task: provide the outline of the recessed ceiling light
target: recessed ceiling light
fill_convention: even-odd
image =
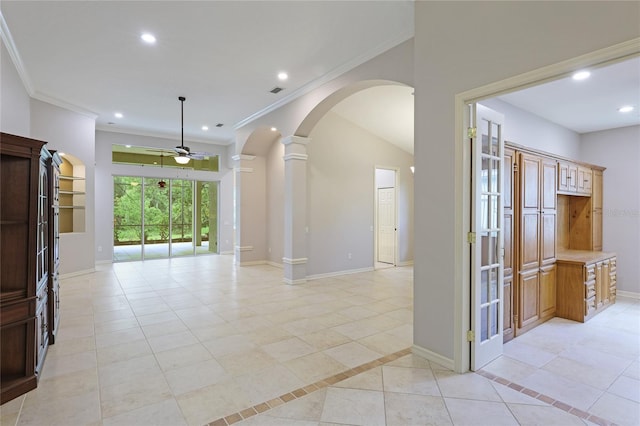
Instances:
[[[588,71],[586,71],[582,70],[584,71],[579,71],[573,74],[572,77],[573,79],[578,81],[583,80],[584,80],[590,77],[590,72]]]
[[[153,44],[157,41],[156,40],[155,36],[149,33],[144,33],[141,35],[141,39],[145,42],[149,44]]]
[[[271,127],[270,131],[271,130],[273,132],[277,131],[277,128],[275,127]]]
[[[280,72],[278,75],[278,79],[282,81],[287,80],[288,78],[288,74],[285,72]]]
[[[626,113],[630,112],[634,110],[634,107],[630,105],[626,105],[619,108],[618,111],[622,113]]]
[[[67,155],[63,152],[59,152],[58,155],[61,156],[61,157]]]
[[[209,127],[205,125],[203,127],[202,125],[202,130],[205,131],[209,130]]]
[[[117,118],[123,118],[123,114],[119,112],[115,112],[117,113],[114,113],[114,116]]]
[[[125,145],[126,148],[131,148],[131,145]]]

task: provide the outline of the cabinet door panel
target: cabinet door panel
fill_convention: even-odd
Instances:
[[[523,213],[522,218],[521,232],[520,249],[521,260],[520,265],[521,270],[536,268],[539,266],[540,257],[539,256],[540,252],[539,248],[540,238],[540,227],[539,220],[540,216],[538,212],[533,212],[531,213]]]
[[[541,201],[542,205],[542,210],[556,210],[556,170],[557,166],[555,160],[544,159],[542,162],[542,197]]]
[[[540,279],[540,316],[543,318],[551,317],[555,315],[556,307],[556,265],[541,268]]]
[[[523,209],[531,209],[540,210],[540,195],[539,191],[540,169],[540,158],[529,155],[521,154],[521,174],[522,190],[521,188],[522,206]]]
[[[551,212],[546,212],[542,214],[541,221],[541,242],[540,246],[541,254],[541,264],[545,265],[554,263],[556,258],[556,211]]]
[[[522,328],[539,319],[539,306],[540,282],[538,269],[534,272],[522,273],[519,278],[519,289],[518,293],[519,301],[519,328]]]

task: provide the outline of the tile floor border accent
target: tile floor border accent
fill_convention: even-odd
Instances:
[[[601,426],[614,426],[615,423],[604,419],[598,416],[589,413],[569,405],[563,402],[520,385],[481,369],[475,372],[476,373],[490,380],[508,387],[511,389],[553,406],[580,418]]]
[[[305,396],[315,391],[325,388],[359,374],[385,364],[412,353],[411,348],[407,348],[400,351],[393,353],[326,378],[304,387],[297,389],[273,399],[258,404],[241,411],[226,416],[209,423],[204,426],[228,426],[262,413],[286,403]]]
[[[304,387],[297,389],[273,399],[266,401],[243,410],[226,416],[209,423],[204,426],[229,426],[287,403],[316,391],[327,387],[374,368],[385,364],[412,353],[411,348],[408,348],[334,375]],[[574,407],[555,399],[483,370],[479,370],[474,373],[505,386],[511,389],[555,407],[579,418],[601,426],[614,426],[615,423],[607,420]]]

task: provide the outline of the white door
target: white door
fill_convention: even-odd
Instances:
[[[504,260],[503,204],[503,128],[504,116],[479,104],[474,104],[472,122],[476,130],[469,135],[472,148],[472,207],[470,240],[471,244],[471,286],[472,290],[471,307],[471,369],[475,371],[502,354],[503,336],[503,267]]]
[[[395,205],[395,188],[378,188],[378,257],[377,261],[384,263],[395,264],[395,235],[396,231],[395,222],[396,222],[395,215],[396,206]]]

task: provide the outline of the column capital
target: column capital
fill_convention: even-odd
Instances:
[[[241,155],[236,155],[232,156],[232,160],[237,161],[246,160],[250,161],[255,159],[257,157],[253,155],[239,154]]]
[[[296,144],[307,145],[311,142],[311,138],[299,136],[292,135],[281,139],[281,142],[285,145]]]

